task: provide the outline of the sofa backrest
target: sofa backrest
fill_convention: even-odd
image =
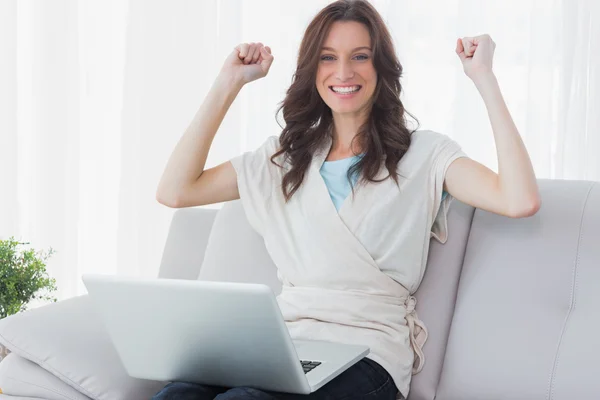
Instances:
[[[468,238],[455,308],[436,400],[513,399],[600,399],[600,270],[600,182],[563,180],[540,180],[542,207],[532,218],[510,219],[476,209]]]
[[[209,281],[222,281],[260,283],[267,284],[277,296],[281,291],[281,283],[277,276],[277,269],[266,249],[264,240],[251,226],[247,219],[240,200],[225,203],[215,219],[210,236],[207,243],[204,259],[197,279]]]
[[[536,215],[521,219],[511,219],[470,207],[454,199],[448,216],[449,236],[445,245],[431,240],[427,269],[422,284],[415,295],[418,301],[417,312],[429,329],[429,338],[424,348],[426,363],[422,371],[413,377],[409,400],[450,400],[546,398],[551,399],[588,399],[600,392],[597,361],[600,357],[600,346],[596,341],[600,334],[600,292],[594,291],[600,283],[600,183],[588,181],[540,180],[542,207]],[[197,208],[178,209],[175,213],[165,248],[159,276],[175,278],[259,282],[268,284],[277,295],[280,289],[275,267],[269,257],[262,239],[248,224],[240,200],[226,203],[220,211]]]
[[[188,207],[175,210],[172,217],[166,241],[163,250],[158,276],[160,278],[197,279],[203,260],[205,251],[212,227],[214,221],[219,210],[215,209]]]

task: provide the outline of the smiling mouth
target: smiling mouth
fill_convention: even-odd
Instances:
[[[362,86],[360,85],[354,85],[358,87],[358,89],[354,91],[346,92],[337,92],[333,90],[333,86],[328,86],[328,87],[333,93],[338,94],[344,95],[345,94],[351,94],[356,93],[362,89]]]

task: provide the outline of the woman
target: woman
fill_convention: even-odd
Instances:
[[[232,52],[196,116],[174,150],[157,190],[157,200],[170,207],[187,207],[241,199],[249,222],[264,238],[283,286],[277,299],[292,338],[337,341],[369,345],[371,353],[310,396],[276,393],[245,387],[227,388],[172,381],[153,399],[351,399],[402,399],[408,396],[411,376],[422,369],[424,361],[422,347],[428,333],[423,323],[416,317],[414,296],[423,276],[431,236],[444,244],[447,238],[446,214],[452,197],[478,208],[514,218],[535,214],[540,204],[536,180],[527,152],[506,108],[492,70],[493,41],[486,35],[458,40],[456,50],[468,77],[475,83],[487,107],[498,149],[499,175],[468,157],[456,142],[445,135],[431,131],[408,131],[404,108],[400,100],[402,67],[396,57],[390,34],[378,12],[366,1],[339,0],[325,7],[308,26],[301,44],[295,76],[281,107],[286,123],[281,135],[269,137],[262,146],[215,167],[204,170],[209,147],[226,112],[243,85],[267,75],[274,58],[269,47],[259,43],[241,44]]]

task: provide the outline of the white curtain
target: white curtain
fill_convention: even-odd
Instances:
[[[48,261],[48,272],[57,279],[59,300],[85,293],[80,277],[86,272],[156,276],[173,210],[155,202],[155,190],[169,155],[200,105],[227,54],[240,42],[262,42],[271,47],[276,59],[268,76],[245,87],[232,105],[211,147],[206,169],[260,145],[267,136],[281,133],[274,114],[291,81],[301,37],[310,19],[330,1],[230,0],[113,0],[81,1],[69,0],[1,0],[0,11],[0,239],[14,236],[38,249],[54,248],[56,252]],[[441,131],[456,139],[470,156],[497,171],[495,144],[485,107],[473,83],[467,78],[454,51],[456,38],[489,33],[497,44],[494,67],[502,92],[531,156],[538,178],[600,180],[600,2],[593,0],[505,0],[501,2],[470,0],[381,0],[372,2],[384,17],[394,38],[397,52],[404,67],[403,103],[419,119],[421,128]]]

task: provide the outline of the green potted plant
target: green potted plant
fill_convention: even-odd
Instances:
[[[11,236],[8,240],[0,240],[0,319],[26,310],[29,303],[33,300],[57,301],[51,294],[57,290],[55,279],[50,277],[46,270],[46,261],[55,251],[51,248],[46,252],[21,247],[30,243],[21,243]],[[0,361],[4,358],[8,352],[0,343]]]

